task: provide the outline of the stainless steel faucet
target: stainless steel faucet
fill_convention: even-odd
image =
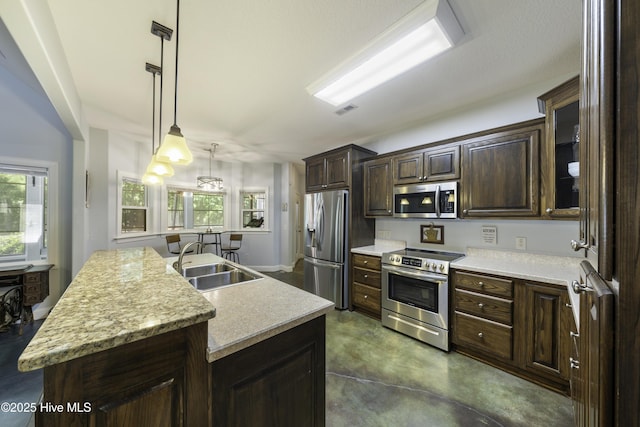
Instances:
[[[200,250],[202,251],[203,247],[202,243],[198,241],[193,241],[195,242],[190,242],[188,243],[181,249],[177,263],[175,265],[176,270],[181,274],[182,274],[183,257],[184,255],[190,247],[194,245],[198,245]]]

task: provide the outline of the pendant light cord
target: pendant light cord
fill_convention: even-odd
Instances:
[[[162,124],[162,119],[163,97],[163,86],[164,64],[164,37],[160,37],[161,43],[161,49],[160,72],[160,94],[159,109],[158,132],[158,136],[159,140],[158,148],[160,148],[162,135],[162,130],[161,132]]]
[[[179,38],[179,22],[180,4],[180,0],[177,0],[176,28],[176,44],[175,67],[175,74],[174,97],[174,126],[177,126],[177,102],[178,70],[178,60]]]
[[[156,72],[152,73],[153,77],[153,94],[152,101],[153,105],[152,106],[152,158],[155,154],[155,120],[156,100]]]

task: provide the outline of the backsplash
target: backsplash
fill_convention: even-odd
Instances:
[[[582,253],[573,251],[570,246],[570,241],[577,238],[579,231],[579,221],[497,220],[493,219],[479,220],[438,220],[434,221],[411,219],[376,219],[376,238],[382,239],[402,240],[408,242],[406,247],[461,252],[465,252],[468,247],[503,250],[518,252],[577,257],[582,257]],[[435,225],[444,226],[444,244],[434,244],[420,243],[420,225],[431,225],[431,221]],[[486,243],[487,237],[483,232],[483,226],[495,227],[496,233],[495,245]]]

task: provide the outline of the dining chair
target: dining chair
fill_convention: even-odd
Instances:
[[[239,256],[237,252],[241,247],[243,235],[241,234],[229,234],[229,241],[222,244],[221,246],[222,256],[227,259],[232,260],[237,263],[240,263]]]
[[[182,247],[181,246],[181,239],[179,234],[173,234],[165,236],[169,253],[179,255],[181,252]],[[186,253],[193,253],[193,249],[189,249]]]

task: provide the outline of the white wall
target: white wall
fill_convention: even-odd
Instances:
[[[435,221],[435,225],[445,225],[445,245],[420,244],[420,224],[429,224],[428,220],[402,219],[376,219],[376,233],[378,238],[387,238],[406,241],[409,247],[463,251],[468,247],[485,247],[497,249],[515,250],[515,237],[524,237],[528,240],[526,252],[541,252],[566,256],[582,256],[570,249],[570,240],[578,238],[579,230],[577,221],[486,220],[474,219],[443,221]],[[524,88],[519,92],[496,98],[484,104],[467,106],[462,110],[451,112],[431,121],[416,124],[403,130],[369,139],[360,144],[381,154],[447,139],[541,117],[537,107],[537,97],[570,78],[576,74],[572,74]],[[480,229],[482,225],[496,225],[498,229],[497,246],[488,246],[483,243]]]
[[[38,308],[42,308],[46,312],[57,300],[71,280],[71,239],[72,199],[73,141],[45,94],[39,88],[30,86],[0,66],[0,130],[0,157],[13,158],[52,163],[57,166],[58,181],[56,189],[50,188],[51,194],[55,194],[56,199],[50,210],[49,251],[49,262],[56,265],[50,274],[50,295],[40,307],[34,307],[38,316]]]

